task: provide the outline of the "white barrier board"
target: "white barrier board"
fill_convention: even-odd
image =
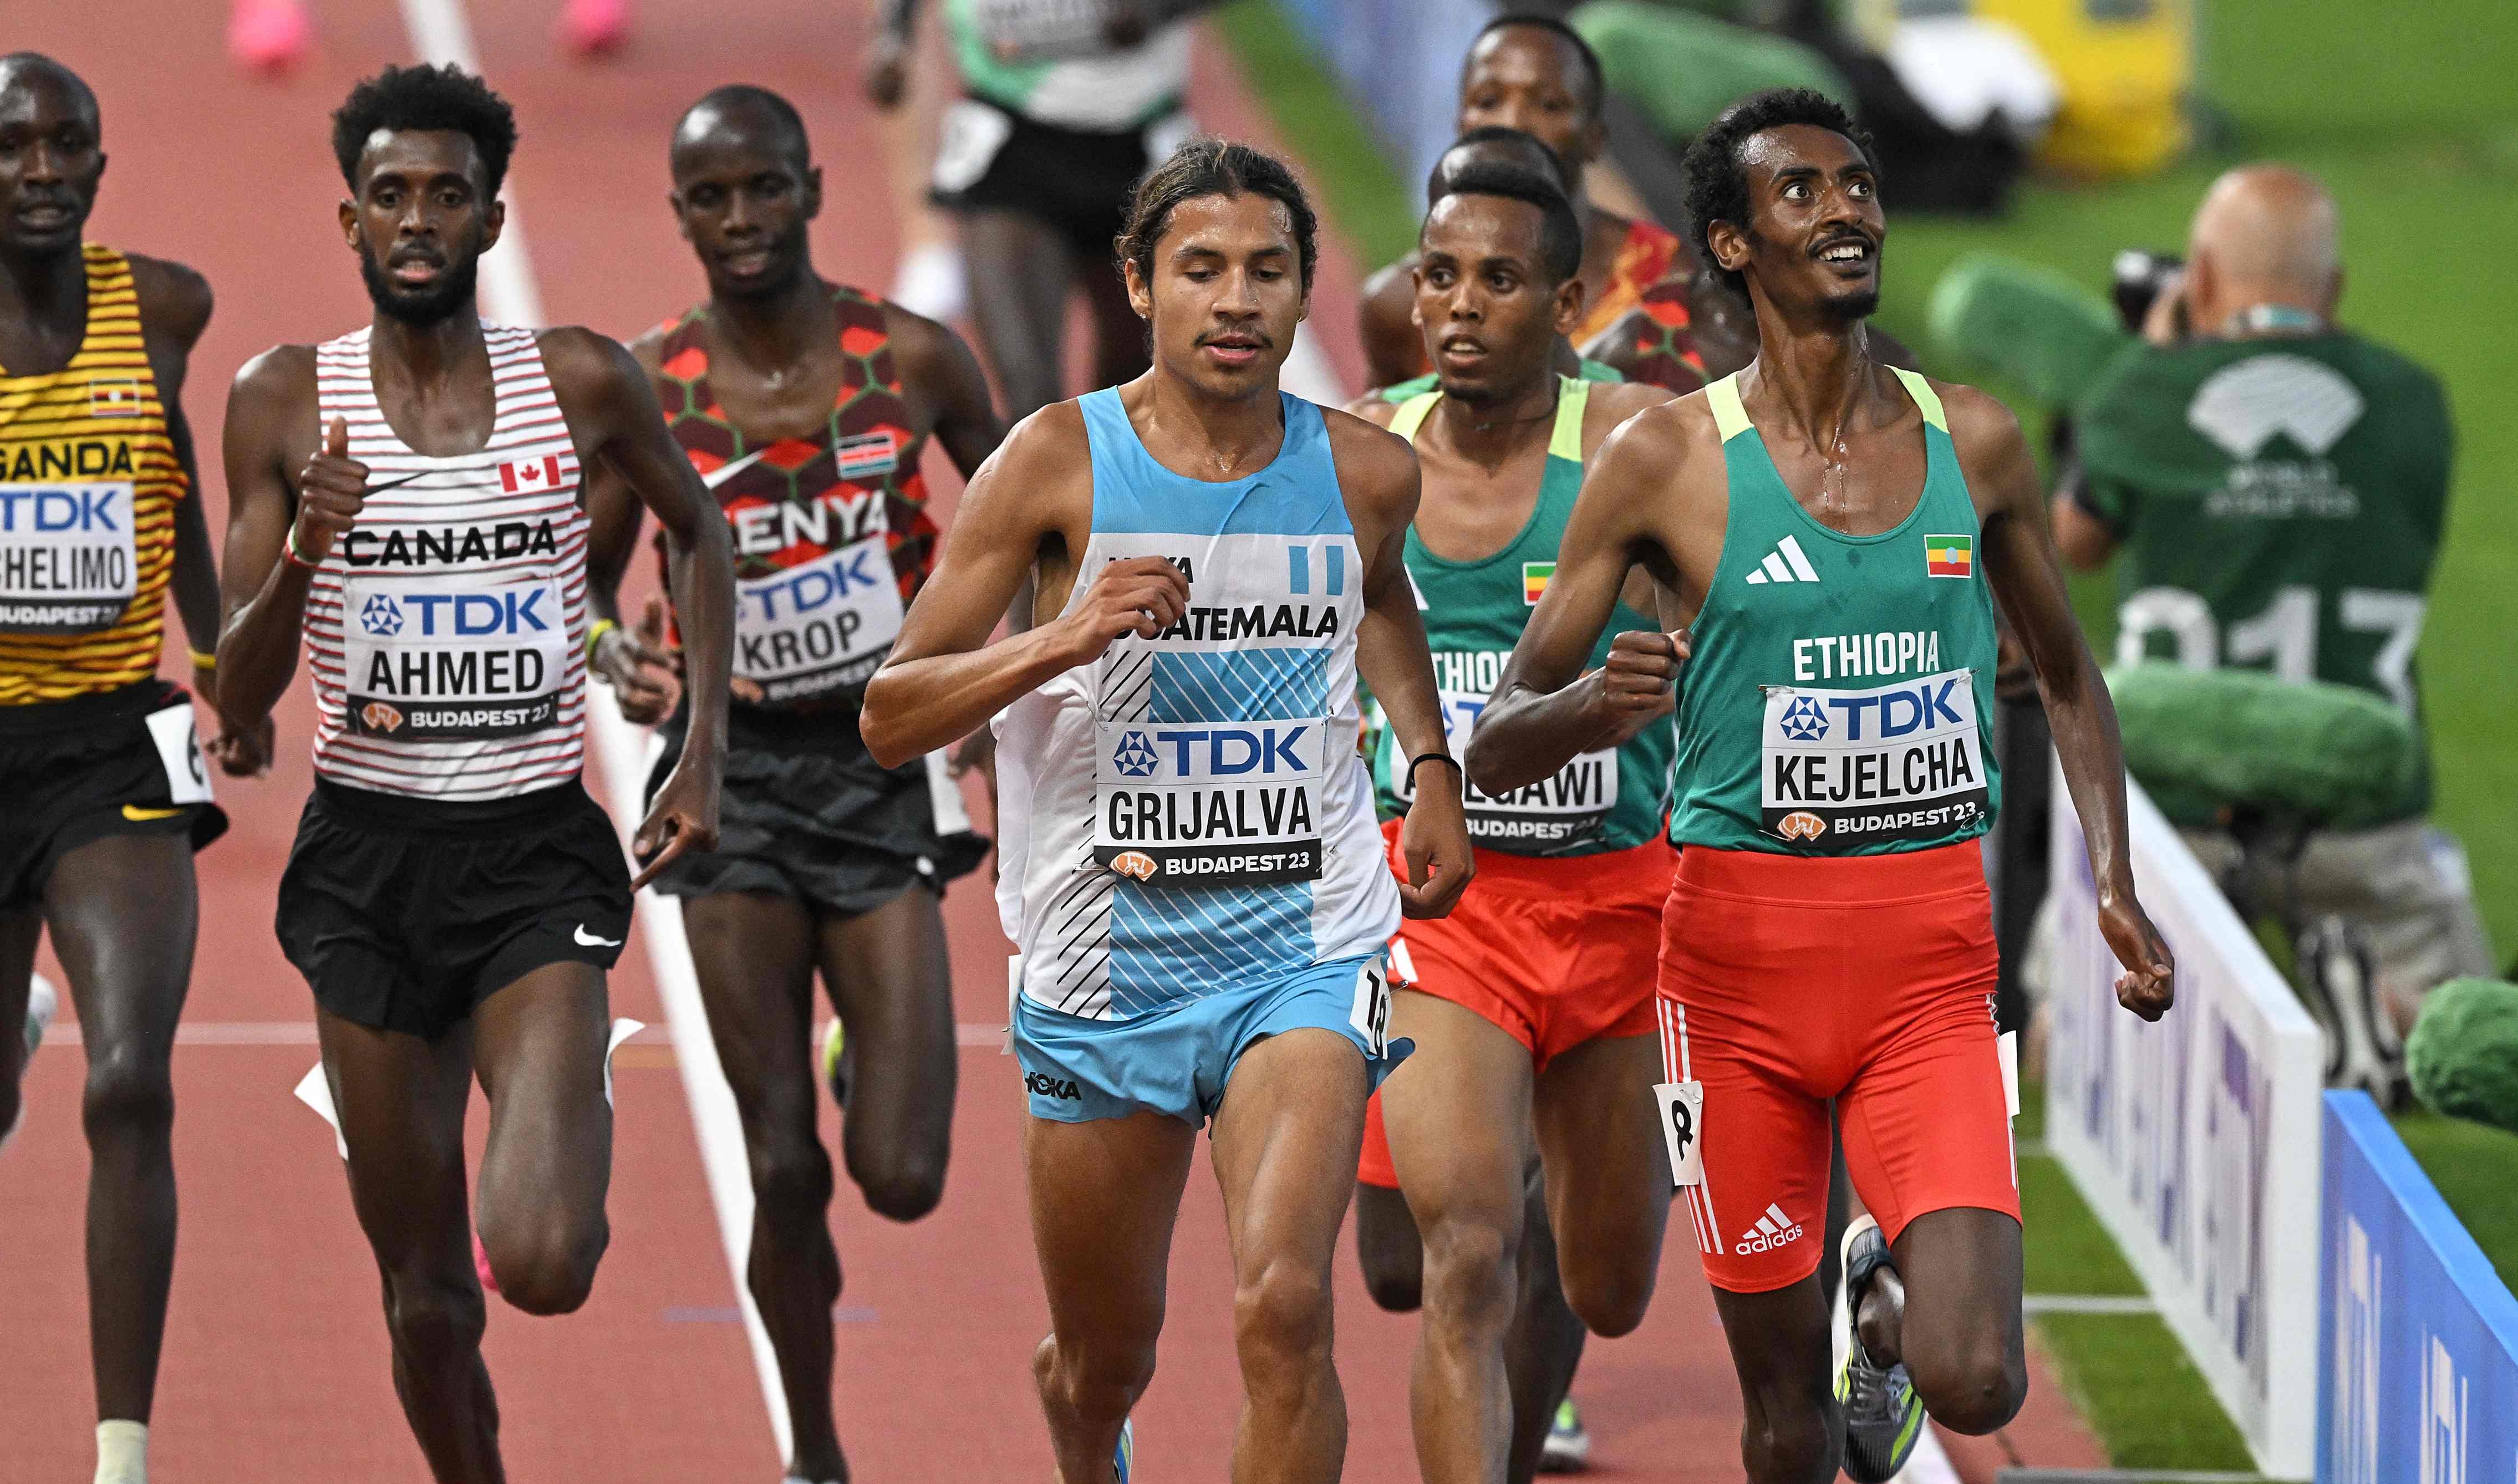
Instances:
[[[2177,1006],[2156,1025],[2146,1025],[2117,1005],[2112,985],[2120,969],[2102,936],[2083,834],[2059,769],[2053,786],[2052,879],[2057,921],[2048,1049],[2046,1141],[2147,1285],[2164,1318],[2244,1435],[2259,1467],[2274,1477],[2304,1480],[2313,1471],[2318,1336],[2322,1048],[2315,1023],[2180,836],[2136,784],[2127,784],[2133,867],[2139,897],[2177,958]]]

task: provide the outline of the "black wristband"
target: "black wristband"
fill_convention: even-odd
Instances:
[[[1423,754],[1419,754],[1411,759],[1407,773],[1411,782],[1417,769],[1426,761],[1437,761],[1451,767],[1464,779],[1464,771],[1458,761],[1448,753],[1429,752]]]

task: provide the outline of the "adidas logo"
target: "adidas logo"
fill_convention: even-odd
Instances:
[[[1764,557],[1759,568],[1749,572],[1744,579],[1751,584],[1805,582],[1817,583],[1820,578],[1795,536],[1787,535],[1782,539],[1777,548]]]
[[[1801,1238],[1804,1227],[1792,1221],[1776,1205],[1770,1204],[1756,1225],[1741,1236],[1734,1248],[1733,1255],[1748,1255],[1779,1249]]]

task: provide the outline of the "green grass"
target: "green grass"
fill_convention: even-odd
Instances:
[[[2041,1337],[2062,1372],[2063,1387],[2098,1435],[2115,1467],[2249,1471],[2255,1466],[2241,1436],[2217,1406],[2182,1346],[2159,1319],[2149,1315],[2049,1315],[2035,1321]]]
[[[2451,1208],[2492,1261],[2503,1282],[2518,1288],[2518,1135],[2483,1124],[2422,1111],[2397,1117],[2396,1130],[2424,1168]]]

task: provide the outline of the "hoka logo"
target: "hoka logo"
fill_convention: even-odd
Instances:
[[[1738,1239],[1732,1254],[1744,1256],[1779,1249],[1802,1238],[1804,1227],[1792,1221],[1776,1205],[1770,1204],[1756,1225]]]

